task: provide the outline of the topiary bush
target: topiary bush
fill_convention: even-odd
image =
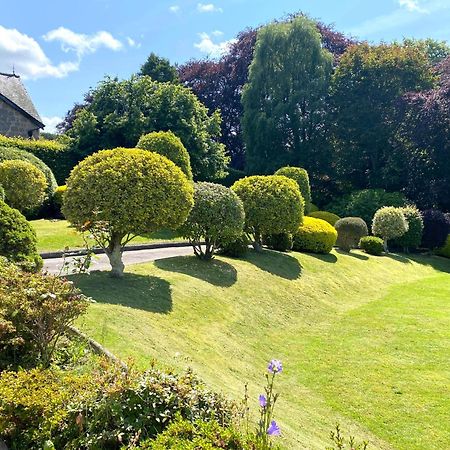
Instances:
[[[244,232],[239,237],[231,241],[219,244],[219,253],[226,256],[236,258],[240,258],[245,256],[248,252],[251,241]]]
[[[277,176],[253,176],[244,178],[236,182],[231,189],[239,196],[243,203],[245,212],[245,228],[246,232],[253,236],[255,249],[260,249],[262,242],[262,235],[278,234],[283,233],[295,233],[302,222],[304,211],[304,201],[296,182],[284,176]]]
[[[383,253],[384,249],[384,243],[382,239],[378,237],[374,236],[366,236],[362,237],[359,243],[359,247],[367,253],[375,256],[379,256]]]
[[[335,244],[337,239],[337,231],[327,222],[323,220],[306,216],[303,223],[294,235],[293,249],[296,251],[303,251],[315,253],[329,253]]]
[[[414,206],[407,206],[400,209],[404,215],[408,223],[408,231],[402,236],[398,238],[394,239],[392,243],[397,247],[402,248],[406,252],[412,249],[417,249],[421,245],[424,226],[423,219],[421,214],[419,210]]]
[[[152,151],[166,157],[177,165],[191,181],[193,178],[189,154],[182,142],[175,134],[170,131],[161,131],[159,132],[154,132],[141,136],[136,147],[145,150]]]
[[[42,171],[29,162],[18,160],[8,160],[0,163],[0,181],[5,193],[5,201],[12,207],[22,212],[27,211],[31,209],[40,207],[43,203],[46,197],[47,181]]]
[[[336,223],[340,218],[340,217],[333,213],[325,211],[319,211],[319,210],[314,212],[310,212],[309,216],[312,217],[321,219],[326,221],[331,224],[330,225],[334,226]]]
[[[0,201],[0,256],[4,256],[9,260],[19,264],[23,269],[31,271],[36,271],[42,268],[43,263],[41,258],[37,252],[37,239],[35,231],[23,215],[17,210],[12,208],[5,203]]]
[[[194,205],[187,219],[179,230],[180,234],[190,242],[193,246],[195,255],[201,259],[208,260],[212,258],[220,243],[231,242],[242,234],[243,230],[245,217],[243,204],[239,197],[230,189],[224,186],[217,184],[205,182],[200,182],[194,184]]]
[[[388,241],[392,239],[401,237],[408,231],[409,227],[405,217],[401,209],[393,207],[383,207],[376,212],[373,219],[372,230],[374,235],[382,238],[384,242],[384,250],[388,253]]]
[[[64,196],[63,215],[80,231],[89,231],[98,245],[105,250],[112,267],[111,276],[116,277],[123,276],[124,265],[122,261],[123,246],[137,235],[145,235],[163,229],[176,229],[186,220],[193,205],[193,186],[178,166],[165,157],[155,153],[143,150],[118,148],[118,149],[100,151],[88,157],[74,168],[67,182],[67,190]]]
[[[305,169],[298,167],[288,167],[290,166],[281,168],[275,172],[275,175],[282,175],[294,180],[298,185],[303,198],[305,203],[304,212],[307,216],[311,210],[311,191],[309,177],[308,173]]]
[[[437,249],[436,252],[437,255],[442,256],[448,258],[450,258],[450,234],[449,234],[443,246]]]
[[[431,209],[422,212],[423,225],[424,225],[422,240],[421,246],[432,250],[443,246],[450,231],[450,225],[444,213],[438,210]]]
[[[362,238],[368,235],[368,228],[366,222],[362,218],[356,217],[346,217],[348,218],[339,219],[335,224],[335,229],[337,230],[338,236],[336,244],[339,248],[349,253],[352,248],[357,248],[361,239]]]
[[[278,251],[283,252],[290,251],[293,246],[293,238],[292,234],[288,233],[282,233],[280,234],[275,234],[271,235],[263,236],[263,243],[269,248]]]

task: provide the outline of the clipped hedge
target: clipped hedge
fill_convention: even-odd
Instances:
[[[305,203],[304,210],[307,215],[311,210],[311,190],[308,172],[304,169],[299,167],[288,167],[290,166],[281,168],[275,172],[275,175],[282,175],[294,180],[298,185],[301,193]]]
[[[293,249],[296,251],[303,251],[315,253],[321,253],[325,254],[330,252],[336,243],[337,237],[337,232],[334,227],[324,220],[306,216],[303,223],[294,235]]]
[[[338,236],[336,244],[338,247],[347,252],[354,248],[358,247],[360,240],[364,237],[368,235],[368,228],[366,222],[362,219],[358,217],[349,217],[340,219],[336,222],[335,229],[337,230]]]
[[[384,243],[382,239],[378,237],[372,236],[366,236],[361,239],[359,243],[359,247],[367,253],[375,256],[379,256],[383,254],[384,248]]]
[[[330,212],[317,210],[317,211],[310,212],[309,216],[312,217],[324,220],[330,224],[330,225],[334,226],[335,224],[340,218],[339,216],[335,214]]]

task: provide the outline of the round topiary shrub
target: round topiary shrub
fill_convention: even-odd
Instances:
[[[382,239],[378,237],[374,236],[366,236],[361,239],[359,243],[359,247],[367,253],[375,256],[379,256],[383,253],[384,249],[384,243]]]
[[[406,253],[411,249],[417,249],[420,245],[422,240],[422,236],[424,227],[423,220],[422,216],[419,210],[414,206],[409,206],[405,207],[399,208],[403,213],[408,223],[408,231],[402,236],[393,240],[393,244],[397,247],[402,248]]]
[[[161,131],[159,132],[154,132],[141,136],[137,144],[137,148],[154,152],[166,157],[175,163],[185,174],[191,181],[193,178],[189,154],[182,142],[175,134],[170,131]]]
[[[37,240],[35,231],[23,215],[17,210],[12,208],[5,203],[0,201],[0,256],[4,256],[9,260],[21,266],[24,270],[31,271],[37,271],[42,268],[43,262],[37,251]]]
[[[450,225],[444,213],[438,210],[431,209],[422,212],[423,225],[424,225],[422,240],[421,246],[432,250],[443,246],[450,231]]]
[[[249,245],[252,244],[250,240],[243,232],[239,237],[231,241],[219,244],[219,253],[223,255],[231,257],[236,258],[244,257],[247,253],[249,249]]]
[[[303,223],[294,235],[293,249],[296,251],[303,251],[315,253],[329,253],[335,244],[337,239],[337,232],[334,227],[324,220],[314,218],[306,216]]]
[[[450,258],[450,234],[449,234],[443,246],[439,248],[436,250],[436,254],[443,257]]]
[[[392,239],[401,237],[407,232],[409,227],[405,217],[401,209],[393,207],[383,207],[376,212],[373,219],[372,231],[375,236],[381,237],[384,241],[384,250],[388,253],[388,241]]]
[[[335,224],[335,229],[337,230],[338,236],[336,244],[339,248],[349,253],[352,248],[357,248],[361,239],[362,238],[368,235],[368,228],[366,222],[362,219],[358,217],[346,217],[348,218],[339,219]]]
[[[243,230],[245,217],[243,204],[235,192],[224,186],[212,183],[202,182],[194,184],[194,205],[185,223],[181,226],[179,230],[182,236],[189,240],[193,247],[195,255],[202,259],[208,260],[212,258],[220,242],[232,241],[242,234]]]
[[[193,205],[193,186],[178,166],[165,157],[145,150],[119,148],[100,151],[90,156],[78,164],[73,170],[68,180],[62,211],[65,217],[80,231],[89,231],[98,245],[105,250],[112,267],[111,276],[122,277],[124,268],[122,257],[123,247],[136,236],[148,234],[163,229],[176,229],[186,220]]]
[[[0,163],[0,182],[5,192],[5,201],[12,207],[22,212],[35,208],[40,207],[43,203],[46,197],[47,181],[42,171],[29,162],[18,160],[8,160]]]
[[[245,226],[246,232],[253,236],[255,248],[260,250],[262,235],[278,234],[283,233],[295,233],[302,222],[304,211],[304,201],[296,182],[284,176],[274,176],[250,176],[237,181],[232,187],[232,190],[239,196],[243,203],[245,212]]]
[[[329,223],[330,223],[333,227],[336,223],[340,218],[340,217],[333,213],[325,211],[314,211],[316,212],[312,212],[308,215],[311,217],[318,218],[324,220]]]
[[[271,235],[263,236],[263,243],[269,248],[277,251],[284,252],[291,250],[293,246],[293,238],[292,234],[288,233],[282,233],[280,234],[275,234]]]
[[[297,167],[288,167],[290,166],[281,168],[275,172],[275,175],[282,175],[294,180],[298,185],[303,198],[305,203],[304,210],[305,214],[309,214],[311,210],[311,191],[309,177],[308,173],[305,169]]]

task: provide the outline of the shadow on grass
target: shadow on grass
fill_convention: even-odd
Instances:
[[[365,261],[369,259],[366,255],[364,255],[352,252],[353,251],[347,252],[346,252],[343,250],[336,248],[335,249],[336,253],[343,255],[349,256],[357,259]]]
[[[295,280],[301,275],[302,267],[300,263],[296,258],[285,253],[265,249],[259,253],[251,249],[245,259],[260,269],[271,274],[290,280]]]
[[[223,287],[230,287],[237,282],[237,271],[232,265],[224,261],[215,258],[208,261],[204,261],[194,256],[186,256],[184,257],[177,257],[159,260],[155,261],[156,267],[166,271],[181,273],[204,281],[216,286]]]
[[[84,274],[71,276],[70,278],[75,284],[86,296],[91,297],[97,302],[114,305],[120,305],[155,313],[165,314],[172,310],[172,301],[170,284],[166,280],[152,276],[125,273],[123,278],[119,279],[111,278],[107,272],[94,271],[90,275]]]

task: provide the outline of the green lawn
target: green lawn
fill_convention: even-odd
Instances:
[[[68,222],[64,220],[40,220],[30,221],[37,234],[38,240],[38,251],[43,252],[60,251],[67,247],[71,249],[75,249],[83,247],[84,243],[81,235],[75,229],[71,228]],[[136,244],[154,242],[168,242],[176,240],[182,240],[174,232],[166,230],[153,234],[148,237],[138,237],[132,240],[130,244]]]
[[[122,358],[133,357],[138,365],[146,366],[154,357],[165,365],[180,368],[191,366],[212,387],[240,399],[247,380],[255,411],[267,360],[276,357],[283,361],[285,369],[278,379],[277,388],[281,394],[276,415],[283,429],[283,444],[290,449],[325,449],[330,429],[338,422],[348,431],[370,440],[372,449],[441,450],[450,448],[450,261],[437,257],[369,257],[357,252],[347,255],[336,253],[320,256],[293,253],[287,254],[266,251],[262,254],[251,253],[245,261],[219,258],[207,264],[190,256],[127,267],[128,273],[123,280],[112,280],[104,272],[76,278],[77,285],[96,300],[79,326]]]

